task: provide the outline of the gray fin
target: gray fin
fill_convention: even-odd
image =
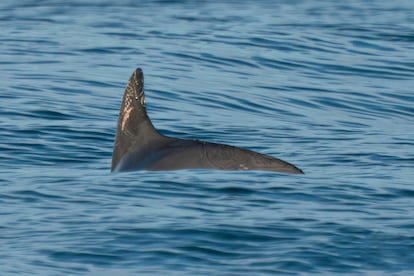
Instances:
[[[144,90],[144,78],[142,70],[139,68],[134,71],[126,86],[122,104],[120,109],[116,135],[114,144],[111,171],[114,171],[122,160],[125,155],[131,151],[144,146],[153,140],[164,137],[154,128],[147,114],[146,110]]]
[[[271,156],[262,154],[249,150],[227,145],[194,140],[186,140],[163,136],[153,126],[146,112],[144,89],[144,79],[142,70],[138,68],[131,76],[126,87],[119,115],[112,159],[111,171],[154,170],[201,169],[240,170],[263,170],[288,173],[303,174],[302,170],[289,163]]]

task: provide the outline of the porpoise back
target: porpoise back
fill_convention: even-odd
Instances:
[[[303,174],[302,170],[289,163],[271,156],[232,146],[195,140],[180,139],[164,136],[156,130],[147,114],[146,109],[144,90],[144,79],[142,70],[138,67],[132,75],[127,84],[120,110],[113,152],[111,171],[158,170],[203,169],[238,170],[262,170],[298,174]]]

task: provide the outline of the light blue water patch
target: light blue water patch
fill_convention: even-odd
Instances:
[[[2,1],[0,5],[0,84],[0,207],[0,270],[2,275],[66,275],[70,274],[127,275],[201,275],[390,274],[409,275],[414,269],[414,169],[414,95],[414,3],[410,1],[258,1],[251,3],[247,1],[145,1],[80,1],[64,2],[30,1]],[[145,73],[147,110],[155,126],[164,134],[184,138],[192,138],[235,145],[275,156],[297,165],[307,173],[303,177],[263,172],[233,172],[194,170],[113,174],[109,172],[116,124],[124,88],[135,67],[142,67]]]

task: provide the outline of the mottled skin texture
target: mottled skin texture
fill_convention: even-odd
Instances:
[[[287,173],[304,174],[301,170],[291,164],[279,159],[252,151],[228,145],[212,143],[196,140],[186,140],[164,136],[157,131],[152,124],[147,114],[145,105],[144,82],[142,70],[138,68],[128,81],[120,110],[114,146],[111,171],[158,170],[201,169],[244,170],[262,170]]]

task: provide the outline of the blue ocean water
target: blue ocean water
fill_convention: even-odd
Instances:
[[[316,274],[411,275],[414,267],[414,1],[227,1],[29,1],[0,1],[0,138],[0,275],[7,275],[117,275],[297,275]],[[196,170],[110,174],[110,165],[117,118],[126,81],[137,66],[145,72],[147,108],[155,126],[164,134],[230,144],[270,154],[295,164],[306,172],[304,177],[255,171],[235,172]]]

